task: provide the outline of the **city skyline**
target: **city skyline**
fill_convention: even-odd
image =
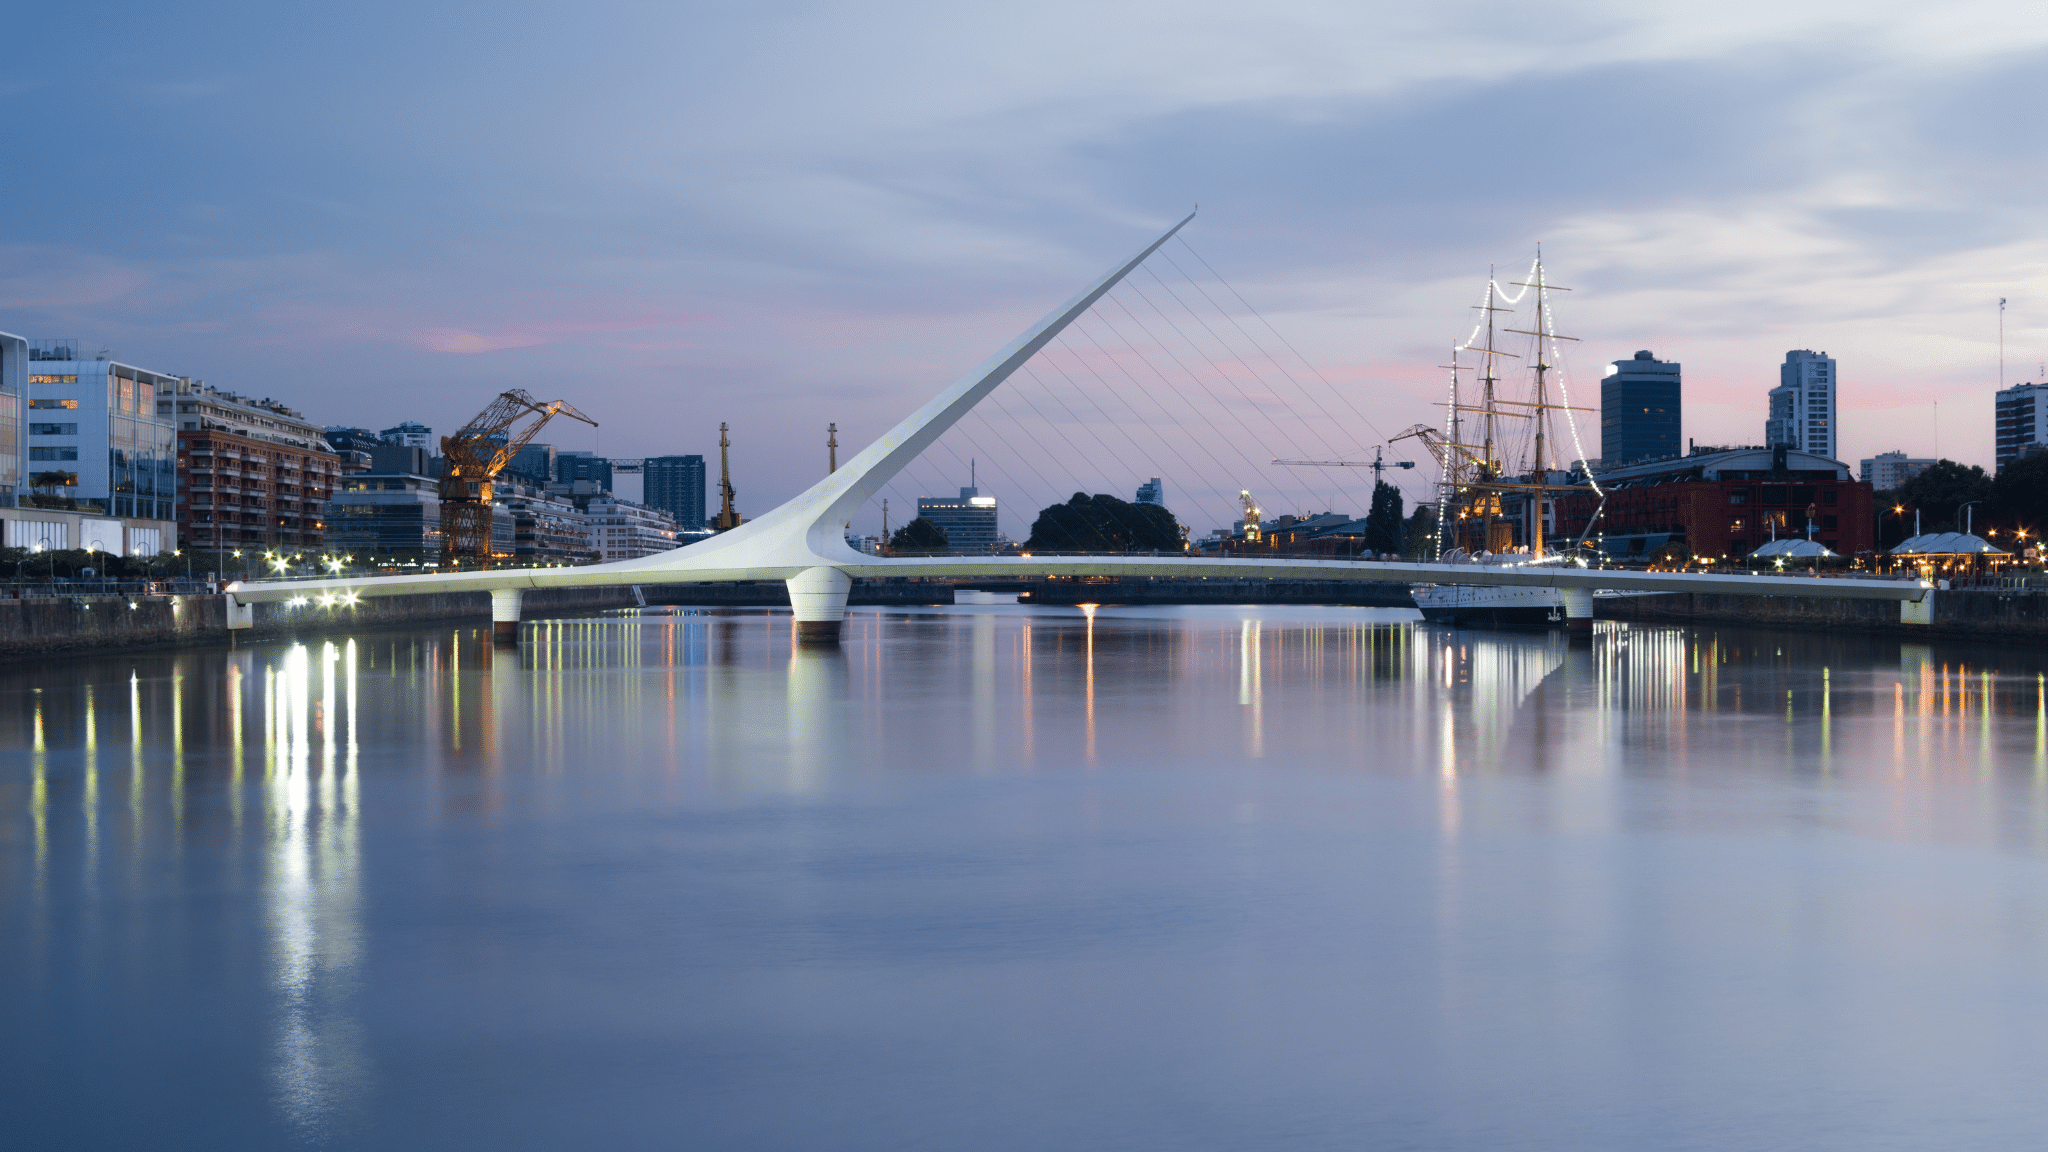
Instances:
[[[1060,16],[818,8],[794,24],[761,13],[645,12],[602,6],[566,31],[533,8],[507,7],[477,53],[446,50],[477,31],[458,14],[364,11],[251,22],[202,5],[175,18],[140,7],[91,32],[109,65],[162,77],[147,61],[177,59],[175,77],[93,91],[68,83],[53,57],[26,56],[0,107],[14,138],[82,141],[157,174],[146,182],[28,181],[11,189],[0,326],[33,337],[74,336],[123,358],[252,395],[282,395],[318,423],[380,427],[400,418],[454,428],[501,386],[577,396],[605,426],[563,446],[619,458],[708,451],[718,421],[735,428],[734,481],[749,506],[768,508],[818,475],[815,424],[835,421],[850,454],[1142,229],[1199,199],[1205,211],[1187,235],[1338,386],[1388,414],[1387,430],[1434,419],[1442,348],[1455,338],[1483,262],[1516,268],[1539,237],[1566,287],[1559,329],[1588,340],[1566,378],[1589,396],[1603,364],[1645,347],[1686,365],[1686,437],[1705,443],[1750,443],[1783,351],[1826,347],[1845,364],[1839,459],[1893,450],[1992,465],[1992,394],[1998,385],[1995,300],[2007,297],[2007,385],[2034,378],[2045,334],[2032,186],[2025,82],[2047,39],[1986,4],[1928,15],[1900,5],[1658,15],[1577,6],[1536,34],[1490,7],[1387,24],[1361,8],[1199,9],[1171,22],[1146,5],[1087,10],[1103,35],[1079,50],[1043,30]],[[469,176],[510,163],[539,132],[570,159],[512,188]],[[1460,139],[1499,154],[1499,175],[1445,184],[1435,155]],[[561,80],[543,92],[505,94],[482,70],[547,57]],[[86,34],[73,13],[31,13],[26,41],[59,42]],[[1536,182],[1513,178],[1560,151],[1571,160]],[[1109,46],[1143,37],[1152,50],[1135,58]],[[1624,109],[1609,98],[1619,85],[1645,94]],[[1079,485],[1122,493],[1121,476]]]

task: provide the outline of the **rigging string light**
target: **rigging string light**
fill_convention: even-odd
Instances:
[[[1520,292],[1510,297],[1496,280],[1489,279],[1489,288],[1509,305],[1516,304],[1536,285],[1540,283],[1540,258],[1534,261]],[[1563,374],[1559,375],[1560,394],[1564,398],[1567,424],[1580,460],[1587,459],[1570,405],[1569,390]],[[1555,326],[1550,308],[1546,307],[1543,311],[1546,334],[1550,340],[1553,355],[1562,360],[1563,354],[1554,330]],[[1483,312],[1474,329],[1453,351],[1469,350],[1486,324],[1486,316]],[[1604,498],[1605,494],[1588,470],[1588,481],[1594,492]],[[1544,463],[1538,460],[1537,467],[1542,468]],[[1547,291],[1542,299],[1547,300]]]

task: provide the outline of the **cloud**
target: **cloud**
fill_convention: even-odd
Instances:
[[[1848,451],[1931,450],[1897,406],[1943,393],[1943,451],[1988,462],[1996,297],[2007,296],[2010,360],[2048,356],[2048,272],[2038,196],[2048,127],[2031,111],[2048,29],[2013,4],[1727,3],[1686,8],[1619,4],[1108,3],[688,6],[590,3],[571,22],[550,6],[404,7],[370,3],[280,14],[201,3],[89,28],[109,72],[180,59],[180,80],[79,88],[56,59],[28,58],[0,95],[0,131],[62,150],[84,141],[119,164],[51,166],[12,186],[0,231],[0,328],[82,337],[355,424],[465,420],[492,389],[520,385],[645,419],[607,420],[607,447],[624,455],[702,448],[722,419],[744,430],[742,489],[765,504],[794,489],[814,464],[809,424],[837,420],[844,443],[882,430],[1194,200],[1206,209],[1187,237],[1383,430],[1440,420],[1441,363],[1491,262],[1519,267],[1539,240],[1575,292],[1561,318],[1584,338],[1569,378],[1589,389],[1604,361],[1649,346],[1683,361],[1702,439],[1761,424],[1761,398],[1786,347],[1824,346],[1844,362]],[[1075,488],[1121,491],[1123,480],[1058,447]],[[87,19],[52,10],[34,34],[81,37]]]

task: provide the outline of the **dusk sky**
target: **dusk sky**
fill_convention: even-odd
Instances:
[[[1844,458],[1892,449],[1991,464],[1999,297],[2006,297],[2007,382],[2039,379],[2048,344],[2042,99],[2048,20],[2035,5],[1870,3],[1472,4],[388,4],[34,5],[15,11],[0,87],[0,123],[12,147],[0,219],[0,329],[110,349],[117,359],[288,402],[322,424],[457,426],[504,386],[569,400],[604,425],[553,427],[542,439],[621,457],[716,450],[718,422],[733,424],[742,511],[762,513],[822,472],[825,423],[838,422],[844,458],[1199,202],[1185,237],[1372,426],[1349,420],[1300,452],[1365,454],[1380,435],[1441,419],[1445,350],[1464,333],[1490,261],[1518,278],[1539,241],[1565,300],[1557,329],[1581,337],[1566,375],[1580,403],[1595,403],[1603,364],[1645,347],[1685,365],[1685,435],[1705,443],[1756,443],[1785,350],[1812,347],[1840,359]],[[1042,488],[1130,493],[1131,483],[1051,445],[1022,494],[985,473],[1018,537]],[[963,483],[949,454],[903,480],[896,491]],[[1275,496],[1269,512],[1339,500],[1363,514],[1359,491]],[[1250,484],[1219,463],[1213,476],[1168,476],[1169,490]],[[1175,506],[1199,535],[1227,510]],[[1427,490],[1421,468],[1402,477],[1412,499]]]

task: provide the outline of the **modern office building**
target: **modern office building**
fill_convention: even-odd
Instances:
[[[961,487],[958,499],[936,498],[920,498],[917,504],[919,516],[930,520],[946,533],[949,552],[955,554],[988,554],[996,552],[1003,542],[998,533],[998,502],[996,498],[980,496],[977,486]]]
[[[326,510],[326,541],[329,552],[351,555],[357,563],[402,564],[435,564],[440,560],[443,544],[438,481],[424,474],[372,472],[343,478]],[[502,504],[494,504],[492,518],[492,551],[501,555],[514,555],[516,544],[515,514]]]
[[[1136,490],[1136,503],[1165,507],[1165,502],[1163,496],[1163,482],[1160,477],[1154,476]]]
[[[2026,383],[1995,392],[1995,468],[2000,471],[2013,461],[2048,447],[2048,383]]]
[[[702,455],[671,455],[646,458],[643,467],[643,503],[669,514],[679,529],[692,530],[707,527],[706,464]]]
[[[1615,466],[1628,462],[1669,458],[1680,455],[1682,402],[1681,365],[1657,359],[1650,350],[1641,350],[1631,358],[1611,363],[1604,378],[1601,390],[1602,465]]]
[[[529,443],[518,451],[506,465],[505,473],[525,478],[539,484],[555,482],[557,475],[557,455],[553,444]]]
[[[677,547],[677,529],[674,521],[666,512],[640,504],[618,499],[607,494],[582,501],[592,547],[599,561],[625,560],[669,551]]]
[[[28,341],[24,338],[0,332],[0,507],[14,507],[23,482],[24,449],[23,408],[28,362]]]
[[[316,550],[324,547],[326,507],[342,474],[342,462],[321,428],[277,400],[246,397],[206,385],[204,381],[180,377],[157,395],[155,408],[160,419],[175,422],[177,441],[178,515],[181,538],[195,550],[269,549]]]
[[[1766,446],[1787,446],[1796,451],[1827,458],[1835,457],[1838,434],[1836,402],[1839,382],[1836,361],[1824,352],[1793,350],[1787,352],[1779,386],[1769,392],[1769,411],[1765,440]]]
[[[378,436],[388,443],[426,449],[431,455],[438,447],[434,442],[431,428],[416,422],[408,422],[380,431]]]
[[[21,514],[10,518],[6,534],[8,546],[94,549],[120,555],[171,550],[177,547],[174,521],[177,481],[171,424],[157,415],[157,394],[169,390],[177,378],[106,359],[82,359],[75,341],[28,341],[19,401],[26,449],[13,505]]]
[[[1932,458],[1910,458],[1902,451],[1893,451],[1860,461],[1859,479],[1872,485],[1874,491],[1887,491],[1897,488],[1938,461]]]
[[[613,479],[610,461],[591,452],[579,451],[557,450],[555,479],[560,483],[574,485],[580,482],[595,486],[595,491],[612,492]]]

